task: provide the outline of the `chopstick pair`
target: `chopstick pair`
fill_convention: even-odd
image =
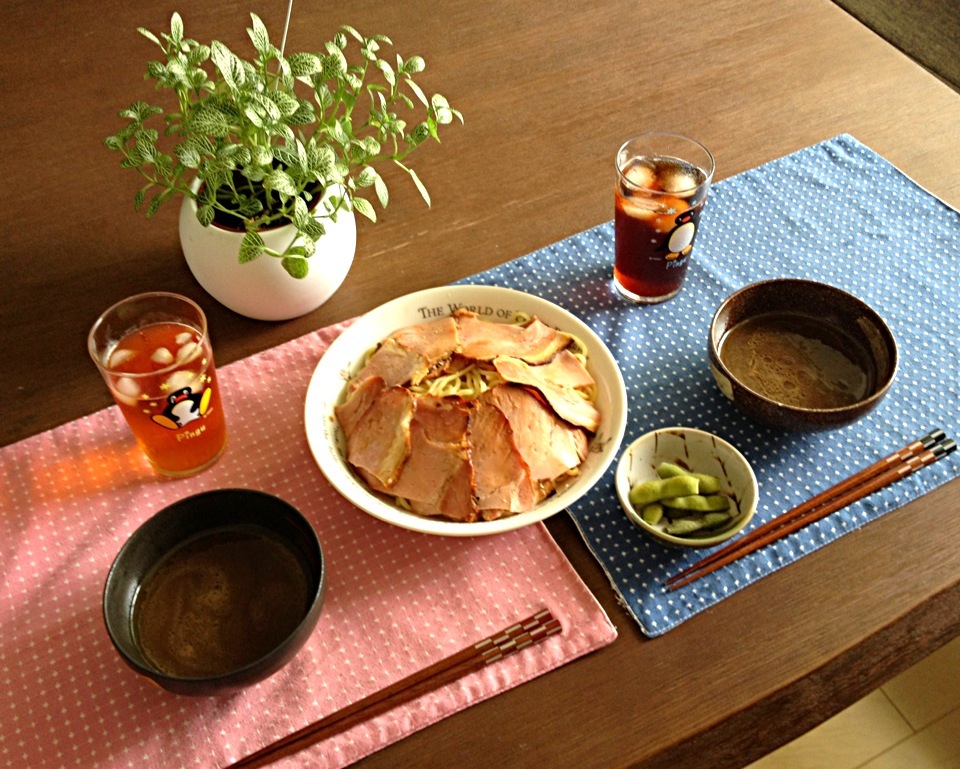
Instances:
[[[795,507],[760,527],[665,580],[664,584],[669,591],[674,591],[764,546],[782,538],[847,506],[876,491],[901,479],[949,454],[958,447],[941,429],[935,429],[929,434],[915,441]]]
[[[445,685],[562,631],[561,623],[547,610],[542,610],[533,615],[420,671],[416,672],[333,713],[229,765],[226,769],[251,769],[264,766],[294,754],[320,741],[341,733],[354,726]]]

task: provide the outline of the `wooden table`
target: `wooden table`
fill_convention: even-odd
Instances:
[[[441,92],[465,113],[466,123],[411,158],[435,200],[428,210],[402,178],[393,183],[390,207],[375,227],[361,223],[357,262],[342,289],[322,309],[295,321],[275,324],[246,320],[218,306],[190,277],[179,250],[174,203],[149,222],[132,211],[135,180],[99,142],[120,124],[115,112],[135,99],[155,97],[141,78],[151,47],[134,29],[165,30],[174,8],[183,14],[189,36],[247,51],[247,9],[259,13],[278,40],[286,3],[252,0],[247,8],[225,1],[139,3],[81,0],[53,5],[14,0],[5,7],[7,39],[0,69],[4,155],[3,213],[2,346],[0,445],[13,442],[108,405],[109,396],[85,351],[85,333],[99,312],[120,297],[143,290],[173,290],[196,297],[208,311],[220,365],[364,311],[402,293],[450,281],[514,258],[612,217],[612,159],[621,140],[646,128],[669,127],[695,135],[715,151],[719,179],[847,131],[954,206],[960,206],[960,97],[826,0],[710,0],[689,11],[665,0],[584,3],[516,2],[298,3],[287,50],[316,48],[342,23],[392,36],[398,52],[425,56],[424,89]],[[960,525],[953,483],[779,572],[651,642],[618,605],[605,577],[564,514],[550,521],[550,530],[621,630],[613,646],[437,724],[366,760],[362,766],[740,767],[811,728],[960,633]]]

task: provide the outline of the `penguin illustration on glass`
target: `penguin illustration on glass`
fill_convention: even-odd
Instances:
[[[682,256],[687,256],[692,250],[694,240],[696,233],[696,222],[693,210],[687,210],[677,216],[675,221],[676,225],[667,238],[665,247],[667,251],[665,258],[669,260],[674,260]]]
[[[212,388],[206,388],[202,393],[194,394],[190,387],[185,387],[169,395],[167,399],[167,405],[162,414],[152,416],[154,422],[171,430],[176,430],[205,415],[208,409],[212,395]]]

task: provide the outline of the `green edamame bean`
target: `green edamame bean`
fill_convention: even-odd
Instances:
[[[706,525],[702,517],[698,516],[696,517],[680,518],[669,522],[664,528],[665,533],[677,536],[684,536],[695,532],[704,529]]]
[[[703,515],[704,522],[707,528],[711,529],[720,527],[728,522],[732,519],[732,515],[727,512],[710,512]]]
[[[699,473],[689,471],[675,464],[664,462],[657,467],[657,474],[662,478],[666,478],[684,476],[691,476],[696,478],[700,481],[699,494],[714,494],[719,492],[721,488],[721,479],[715,476]]]
[[[676,497],[694,495],[699,492],[699,480],[689,476],[679,476],[673,478],[658,480],[647,481],[637,484],[631,489],[629,497],[630,501],[636,509],[641,509],[646,505],[653,502],[657,502],[666,497]]]
[[[723,495],[711,495],[707,496],[695,495],[687,495],[669,498],[663,498],[660,502],[666,507],[678,510],[685,510],[703,512],[712,512],[729,510],[730,504],[730,499]]]
[[[662,505],[658,503],[651,503],[644,506],[640,511],[641,517],[645,522],[651,525],[656,525],[663,517],[664,513],[664,509]]]
[[[664,532],[677,536],[685,536],[706,529],[714,529],[727,523],[733,517],[727,512],[709,512],[704,514],[674,519],[668,522],[664,528]]]

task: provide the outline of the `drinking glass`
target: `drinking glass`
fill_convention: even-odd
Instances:
[[[173,293],[153,292],[132,296],[117,303],[104,312],[89,331],[88,350],[140,446],[155,469],[161,474],[180,477],[195,474],[211,466],[221,455],[226,445],[227,433],[206,318],[201,308],[190,299]]]
[[[636,136],[623,144],[616,156],[617,179],[615,197],[615,248],[614,285],[619,293],[632,302],[650,304],[666,301],[679,294],[686,275],[702,210],[707,198],[715,168],[713,156],[702,144],[682,134],[667,132],[651,132]]]

